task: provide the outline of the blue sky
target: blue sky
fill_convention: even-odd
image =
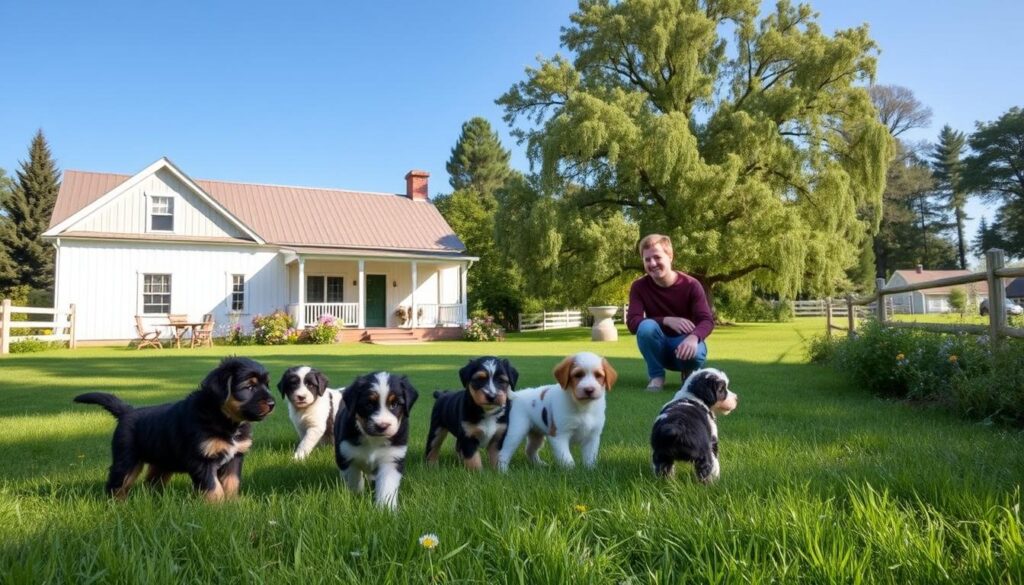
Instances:
[[[0,2],[0,72],[0,166],[13,173],[37,127],[44,129],[60,168],[133,173],[166,155],[193,177],[388,192],[404,191],[404,174],[415,167],[431,172],[431,193],[450,191],[445,165],[463,122],[476,115],[487,117],[513,153],[513,166],[526,170],[526,157],[509,136],[494,100],[522,77],[524,68],[559,50],[558,35],[577,3],[565,0],[413,2],[337,2],[181,1],[173,3],[131,2],[55,2],[41,0]],[[1024,100],[1024,2],[987,0],[959,2],[817,0],[812,3],[826,32],[867,22],[880,49],[877,82],[907,86],[934,112],[933,127],[910,134],[913,140],[933,140],[944,123],[969,133],[977,120],[990,121]],[[973,202],[971,214],[992,213]]]

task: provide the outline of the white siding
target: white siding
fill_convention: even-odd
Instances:
[[[134,316],[142,312],[140,291],[143,273],[172,274],[172,313],[186,313],[191,319],[198,320],[206,313],[213,313],[217,324],[216,336],[223,335],[229,320],[231,274],[245,274],[246,312],[239,319],[247,328],[252,315],[285,308],[288,295],[287,271],[281,256],[274,250],[236,246],[169,245],[157,243],[83,242],[63,240],[59,249],[56,301],[62,309],[75,302],[78,315],[77,332],[81,340],[135,339]],[[146,320],[153,323],[167,322],[164,317],[151,317]]]
[[[140,182],[70,227],[67,231],[81,231],[111,233],[149,233],[149,198],[153,196],[171,196],[174,202],[174,235],[220,237],[246,237],[240,230],[166,169],[162,169]]]

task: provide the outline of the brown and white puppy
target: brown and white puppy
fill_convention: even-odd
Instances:
[[[276,405],[268,388],[269,374],[260,364],[248,358],[230,357],[225,359],[200,382],[199,388],[179,402],[136,408],[107,393],[87,393],[75,397],[74,402],[100,405],[118,420],[112,440],[112,461],[106,486],[107,493],[123,499],[145,465],[149,464],[146,482],[161,488],[174,473],[188,473],[195,487],[211,502],[236,496],[240,486],[243,457],[252,445],[251,421],[263,420]]]
[[[288,402],[289,417],[299,436],[299,442],[292,457],[297,460],[304,460],[318,444],[333,445],[333,435],[334,419],[342,404],[342,389],[328,388],[329,381],[325,375],[317,369],[307,366],[294,366],[285,371],[277,386],[282,395]]]
[[[442,444],[449,432],[456,438],[456,448],[467,469],[480,470],[482,465],[479,451],[481,447],[487,450],[491,466],[495,467],[508,422],[507,398],[510,391],[514,390],[519,374],[508,360],[490,356],[471,359],[459,372],[464,391],[434,392],[435,401],[431,416],[431,424],[426,443],[426,460],[431,463],[437,462]]]
[[[506,471],[512,456],[523,440],[528,436],[526,451],[528,457],[534,464],[543,465],[537,453],[547,436],[556,460],[562,467],[571,467],[575,464],[570,451],[570,445],[579,443],[584,466],[595,467],[605,419],[605,394],[611,390],[617,379],[617,373],[607,360],[591,352],[583,352],[566,358],[555,367],[553,372],[558,384],[520,390],[510,395],[511,405],[508,428],[498,459],[499,470]]]
[[[738,406],[738,396],[730,390],[728,377],[722,371],[712,368],[705,368],[691,374],[670,402],[665,405],[654,421],[651,437],[653,471],[657,476],[668,477],[673,475],[675,461],[693,462],[695,474],[699,481],[706,483],[716,480],[720,474],[716,413],[729,414]]]
[[[409,435],[409,414],[419,394],[405,376],[383,372],[376,372],[358,377],[343,391],[344,406],[335,420],[335,458],[343,479],[353,492],[362,492],[367,478],[373,483],[375,502],[380,506],[393,510],[397,508],[398,489],[403,475]]]

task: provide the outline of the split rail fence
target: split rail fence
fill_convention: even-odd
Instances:
[[[831,312],[827,316],[827,331],[830,336],[833,329],[854,333],[856,329],[855,307],[864,306],[874,303],[876,307],[875,317],[884,325],[899,328],[912,328],[943,333],[966,333],[989,336],[990,341],[994,346],[999,344],[1001,339],[1007,337],[1024,339],[1024,328],[1012,327],[1008,325],[1003,279],[1024,276],[1024,267],[1005,268],[1005,253],[997,248],[986,252],[986,270],[968,274],[890,288],[886,288],[884,279],[876,279],[876,294],[857,298],[850,295],[846,296],[847,322],[846,327],[833,324]],[[989,325],[924,323],[889,321],[884,310],[886,296],[931,288],[969,284],[977,282],[986,282],[989,290]]]
[[[10,299],[3,299],[0,309],[0,355],[9,354],[11,342],[32,338],[44,341],[67,341],[70,349],[76,348],[75,315],[76,310],[74,304],[70,305],[69,311],[65,312],[50,308],[29,307],[15,306]],[[14,314],[29,315],[50,315],[49,320],[30,321],[24,320],[14,320]],[[12,335],[12,331],[22,329],[45,329],[53,331],[48,334],[26,334]]]

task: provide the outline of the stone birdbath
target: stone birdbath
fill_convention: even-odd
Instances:
[[[592,329],[592,341],[617,341],[618,337],[617,330],[612,319],[618,310],[618,306],[596,306],[587,308],[595,320]]]

